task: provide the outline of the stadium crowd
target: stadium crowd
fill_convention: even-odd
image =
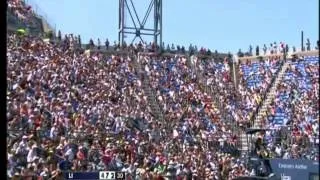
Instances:
[[[20,21],[27,23],[32,23],[32,21],[34,14],[31,6],[25,4],[25,2],[21,0],[8,0],[7,3],[8,10],[14,14]]]
[[[73,47],[69,45],[72,41],[57,44],[46,42],[38,38],[25,36],[9,35],[7,44],[8,74],[7,114],[9,135],[8,154],[8,174],[33,175],[46,177],[59,175],[59,172],[69,170],[79,171],[122,170],[136,176],[146,177],[175,174],[181,177],[188,175],[212,179],[230,178],[242,175],[255,174],[247,165],[236,148],[237,139],[230,126],[220,115],[219,111],[209,95],[202,91],[202,84],[197,81],[198,77],[188,65],[187,59],[183,57],[166,57],[144,56],[138,61],[142,66],[143,75],[139,76],[133,57],[124,55],[107,56],[99,53],[87,54],[75,51]],[[203,68],[208,83],[214,82],[225,92],[232,89],[225,85],[230,79],[230,68],[227,63],[210,63],[199,68]],[[266,83],[270,83],[271,74],[276,71],[277,61],[273,60],[258,63],[258,69],[267,68],[266,73],[260,72],[262,76],[258,85],[248,83],[248,79],[257,72],[249,74],[242,88],[235,92],[245,96],[257,87],[263,92],[266,88]],[[233,113],[232,119],[238,121],[244,111],[251,107],[248,97],[240,97],[240,101],[233,97],[226,97],[220,92],[220,99],[226,99],[229,112],[240,112],[239,116]],[[163,111],[165,122],[158,121],[153,114],[142,84],[148,76],[150,86],[156,93],[157,101]],[[310,128],[310,140],[317,135],[317,122],[309,120],[298,120],[299,125],[309,121],[305,128]],[[305,151],[294,151],[308,159],[317,159],[313,151],[306,155],[309,146],[305,145]],[[278,153],[279,149],[271,140],[267,146],[269,150]],[[314,118],[317,106],[310,110],[303,110]],[[318,97],[315,90],[318,86],[312,79],[312,92]],[[312,66],[306,71],[310,74],[316,68]],[[309,97],[303,101],[311,104]],[[312,93],[305,93],[310,97],[314,97]],[[244,103],[244,109],[237,108]],[[288,158],[286,154],[278,157]],[[241,68],[239,73],[245,74]],[[318,76],[312,75],[313,79]],[[247,63],[248,67],[253,66]]]
[[[157,93],[159,101],[165,112],[165,120],[174,124],[175,130],[171,129],[155,119],[150,110],[145,93],[131,57],[125,56],[105,56],[101,54],[90,55],[73,51],[72,45],[67,47],[65,43],[57,44],[51,44],[40,39],[32,37],[21,37],[12,34],[8,38],[7,50],[8,66],[8,79],[7,110],[9,138],[8,151],[8,173],[11,177],[16,174],[24,175],[51,176],[57,176],[61,171],[72,170],[77,171],[124,170],[136,176],[150,177],[160,175],[169,175],[173,169],[177,175],[190,174],[194,176],[220,179],[220,176],[235,176],[241,174],[249,174],[244,162],[231,156],[237,155],[237,151],[231,143],[226,143],[231,139],[230,130],[217,120],[211,121],[209,117],[214,111],[214,107],[203,107],[210,97],[205,97],[197,87],[198,85],[191,80],[183,59],[172,59],[162,62],[164,68],[171,61],[177,61],[177,65],[168,79],[161,82],[165,69],[157,71],[149,65],[155,61],[149,60],[145,67],[145,73],[150,76]],[[190,104],[181,102],[183,98],[189,98]],[[180,77],[179,71],[187,73],[185,78]],[[177,78],[178,88],[174,84],[173,77]],[[145,123],[145,127],[138,126]],[[133,122],[139,122],[136,126]]]
[[[136,52],[153,48],[152,44],[140,46],[129,45],[124,54],[83,53],[76,45],[79,39],[67,36],[60,42],[47,42],[37,37],[9,34],[7,38],[7,79],[8,165],[8,176],[40,177],[45,180],[51,177],[60,178],[63,171],[89,171],[114,170],[126,172],[129,179],[163,179],[175,176],[178,179],[230,179],[243,175],[254,175],[258,173],[256,169],[249,166],[237,148],[239,139],[232,123],[242,126],[249,123],[254,113],[264,99],[264,95],[281,66],[281,61],[276,58],[255,62],[241,62],[238,71],[240,81],[237,88],[233,85],[231,69],[228,61],[216,62],[197,58],[191,59],[181,56],[154,56],[144,55],[137,59]],[[300,60],[292,63],[287,72],[288,76],[279,86],[274,102],[267,115],[271,127],[275,127],[277,113],[285,114],[281,124],[292,125],[292,138],[285,142],[278,139],[288,132],[283,128],[278,128],[275,133],[266,132],[263,138],[267,143],[263,146],[272,157],[287,158],[302,158],[318,160],[319,156],[310,146],[318,143],[319,128],[318,113],[319,105],[312,100],[319,98],[318,92],[319,84],[315,81],[319,77],[318,64]],[[18,0],[10,0],[7,5],[13,9],[18,17],[28,17],[30,8]],[[147,85],[153,91],[163,117],[159,119],[152,109]],[[212,99],[217,94],[219,104]],[[283,100],[282,93],[291,100]],[[204,91],[209,86],[212,93]],[[119,52],[120,48],[116,45],[114,50]],[[202,52],[207,51],[201,47]]]

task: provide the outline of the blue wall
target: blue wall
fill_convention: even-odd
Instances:
[[[292,180],[309,180],[309,178],[310,174],[314,173],[315,174],[319,174],[319,162],[317,161],[304,160],[294,159],[270,159],[270,163],[274,174],[276,174],[277,178],[281,178],[281,176],[290,176]]]

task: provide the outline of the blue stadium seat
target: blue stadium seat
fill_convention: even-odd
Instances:
[[[283,81],[287,84],[291,84],[293,83],[299,86],[298,87],[297,89],[294,89],[298,91],[298,93],[308,91],[312,89],[312,85],[311,76],[307,74],[306,69],[308,65],[315,65],[319,64],[319,57],[313,56],[309,56],[311,57],[305,57],[305,59],[301,61],[297,62],[290,62],[292,66],[296,68],[296,70],[301,73],[299,74],[292,72],[294,71],[289,71],[284,74],[284,78]],[[289,114],[285,113],[284,109],[279,108],[281,107],[276,107],[275,106],[276,110],[274,117],[270,116],[269,115],[268,119],[271,124],[278,125],[283,125],[285,119],[288,119],[289,115]],[[292,102],[287,100],[289,99],[289,94],[283,93],[279,93],[276,98],[279,98],[280,102],[286,105],[287,105]],[[300,98],[299,94],[296,98]],[[319,76],[318,73],[317,76]]]

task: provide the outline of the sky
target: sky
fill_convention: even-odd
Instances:
[[[195,1],[187,0],[163,0],[163,40],[167,45],[172,43],[189,47],[190,44],[197,45],[198,48],[203,47],[222,52],[228,52],[235,53],[240,49],[247,52],[250,44],[254,47],[258,45],[269,44],[272,42],[284,42],[292,46],[300,47],[301,41],[301,31],[304,31],[305,41],[308,37],[311,42],[311,46],[315,46],[318,39],[319,25],[319,0],[208,0],[199,0]],[[48,19],[49,23],[64,34],[72,33],[76,35],[80,35],[83,43],[89,41],[90,37],[96,42],[99,37],[102,43],[108,38],[111,43],[118,39],[118,0],[26,0],[29,4],[33,5],[34,10]],[[139,16],[142,19],[151,0],[133,0]],[[152,28],[151,24],[152,16],[147,23],[147,26]],[[130,22],[130,17],[128,14],[126,22]],[[132,38],[128,38],[126,41],[131,42]]]

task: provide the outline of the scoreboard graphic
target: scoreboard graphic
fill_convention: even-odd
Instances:
[[[64,173],[64,178],[68,180],[125,180],[125,172],[107,171],[102,171],[98,172],[68,172]]]

